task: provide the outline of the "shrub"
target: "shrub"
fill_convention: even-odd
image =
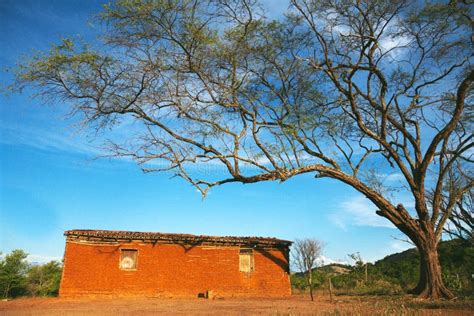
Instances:
[[[33,296],[55,296],[58,294],[62,271],[62,268],[60,263],[56,261],[52,261],[45,264],[31,267],[28,273],[27,280],[28,293]]]
[[[0,289],[2,297],[5,298],[23,295],[25,291],[25,276],[28,269],[28,264],[26,261],[27,254],[22,250],[17,249],[13,251],[0,260]]]
[[[22,250],[13,250],[11,253],[0,259],[0,294],[3,298],[16,297],[24,295],[39,296],[55,296],[58,294],[60,281],[62,272],[61,262],[53,261],[40,265],[30,266],[26,260],[27,254]]]

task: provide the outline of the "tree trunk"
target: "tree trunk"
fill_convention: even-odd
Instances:
[[[368,282],[368,270],[367,261],[365,264],[365,284],[369,283]]]
[[[312,271],[311,269],[309,270],[310,272],[308,276],[308,282],[310,293],[311,301],[314,301],[313,293],[312,280]]]
[[[9,293],[10,289],[10,282],[8,282],[6,286],[4,291],[3,298],[8,298]]]
[[[442,298],[449,299],[454,298],[454,294],[445,286],[442,277],[441,269],[437,249],[437,242],[433,240],[429,240],[425,241],[420,241],[417,245],[420,257],[420,273],[418,285],[414,289],[409,292],[417,295],[421,298],[438,299]]]

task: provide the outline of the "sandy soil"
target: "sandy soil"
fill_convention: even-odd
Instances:
[[[309,301],[308,296],[296,295],[286,299],[218,299],[214,300],[198,299],[133,298],[121,299],[116,298],[88,299],[42,298],[22,298],[9,301],[0,301],[0,315],[115,315],[155,315],[159,314],[168,315],[172,314],[185,315],[369,315],[474,315],[474,311],[465,306],[442,308],[421,308],[405,307],[405,298],[375,297],[363,297],[337,296],[334,303],[330,302],[329,297],[319,294],[314,302]]]

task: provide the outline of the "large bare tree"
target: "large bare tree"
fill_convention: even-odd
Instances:
[[[472,23],[469,7],[455,1],[450,3],[395,0],[391,1],[353,0],[292,0],[285,17],[278,20],[267,19],[260,4],[253,0],[120,0],[107,6],[100,16],[106,27],[102,45],[95,50],[92,46],[67,40],[19,67],[16,87],[35,84],[41,96],[66,103],[90,125],[103,130],[130,118],[142,124],[130,132],[130,137],[109,147],[115,155],[133,157],[147,171],[170,171],[190,182],[204,195],[213,187],[233,182],[284,181],[294,176],[306,173],[338,180],[359,191],[377,207],[376,213],[391,222],[417,246],[420,254],[420,281],[414,292],[425,298],[454,297],[443,283],[437,250],[445,223],[461,197],[472,188],[472,129],[467,124],[466,115],[472,115]],[[367,175],[390,174],[399,174],[404,186],[397,187],[414,201],[413,206],[400,204],[385,186]],[[465,162],[467,181],[456,189],[445,190],[446,177],[458,160]],[[226,173],[204,174],[192,166],[221,166]]]

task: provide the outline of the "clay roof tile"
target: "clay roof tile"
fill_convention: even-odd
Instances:
[[[133,240],[164,241],[174,243],[210,243],[227,244],[250,245],[287,246],[291,245],[292,241],[268,237],[257,237],[249,236],[245,237],[231,236],[211,236],[203,235],[181,234],[171,233],[149,232],[118,231],[104,230],[91,230],[76,229],[65,231],[64,235],[68,237],[91,238],[95,239],[114,240],[118,239]]]

